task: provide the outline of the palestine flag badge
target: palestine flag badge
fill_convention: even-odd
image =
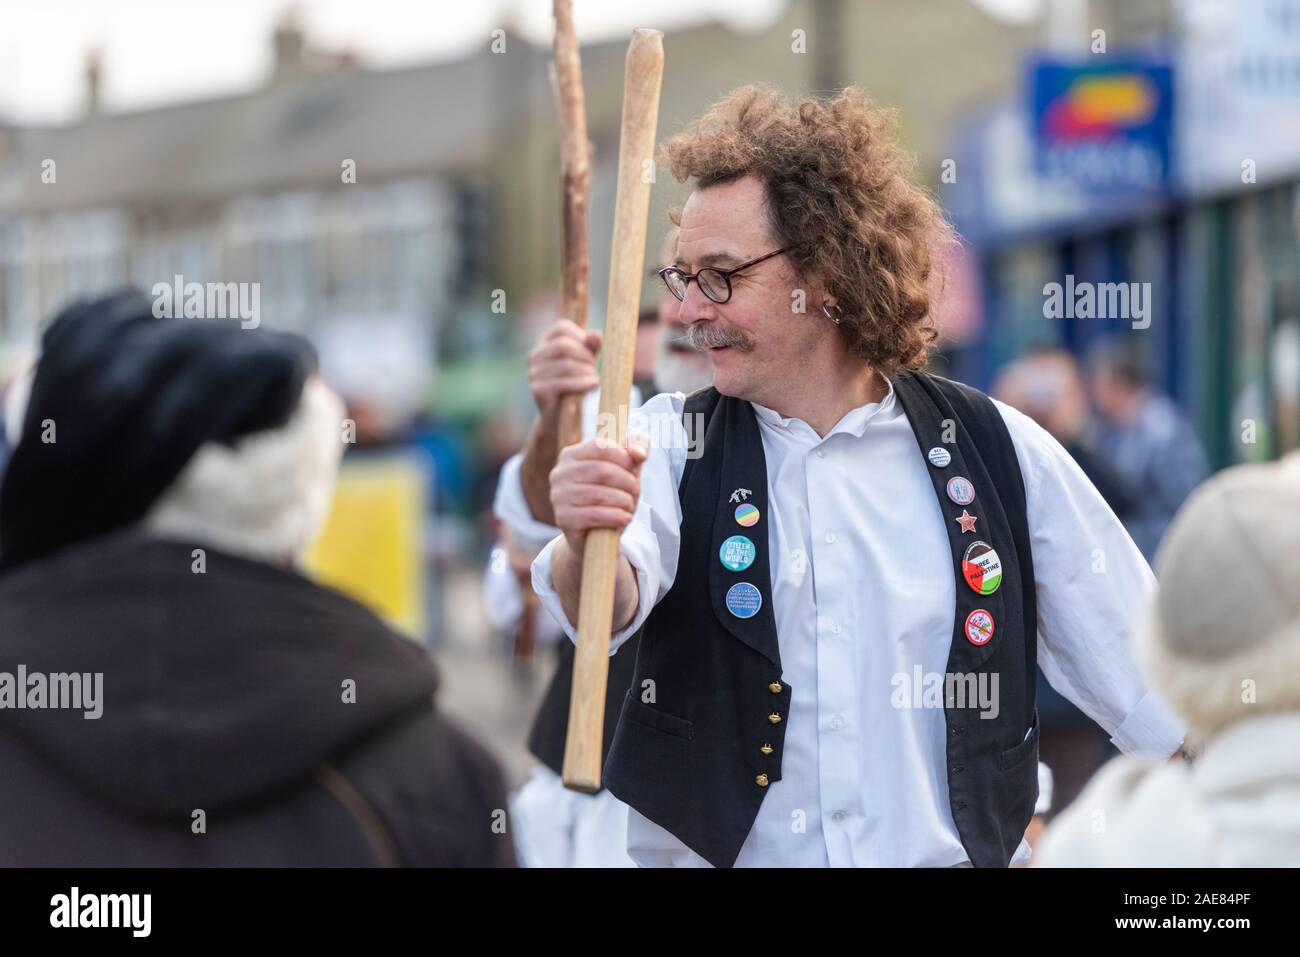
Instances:
[[[962,562],[962,572],[967,583],[978,594],[987,596],[995,592],[1001,584],[1002,570],[1000,559],[996,551],[984,541],[975,541],[966,549]]]

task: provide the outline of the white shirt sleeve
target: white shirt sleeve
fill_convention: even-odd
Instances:
[[[1011,435],[1026,486],[1027,512],[1037,590],[1038,628],[1038,662],[1051,685],[1111,735],[1112,742],[1124,753],[1163,759],[1178,749],[1185,735],[1185,725],[1141,676],[1134,654],[1136,629],[1145,626],[1157,583],[1148,565],[1104,499],[1057,440],[1022,412],[997,402]]]
[[[522,453],[516,453],[505,463],[500,472],[493,508],[494,515],[510,529],[514,544],[522,551],[534,556],[560,531],[554,526],[535,519],[526,500],[521,479]]]
[[[483,583],[483,595],[488,620],[500,633],[512,633],[518,626],[524,610],[524,592],[509,563],[503,546],[498,544],[494,548],[485,568]],[[548,615],[537,615],[534,624],[534,639],[538,645],[553,645],[564,636],[562,630]]]
[[[484,570],[483,585],[484,602],[489,621],[497,630],[505,631],[514,627],[523,611],[522,591],[518,588],[518,583],[509,566],[504,546],[498,543],[494,547]]]
[[[560,533],[558,528],[535,518],[525,496],[521,479],[522,453],[516,453],[505,463],[500,472],[493,508],[494,515],[510,529],[515,545],[534,557],[552,539]],[[582,410],[582,434],[584,438],[595,435],[599,406],[599,389],[593,389],[584,395]],[[633,408],[640,403],[640,392],[633,385],[630,395]]]
[[[656,604],[667,594],[675,579],[680,543],[681,514],[678,488],[687,455],[687,434],[680,421],[685,397],[679,393],[664,393],[654,397],[629,417],[629,429],[646,433],[650,439],[650,451],[641,473],[641,494],[634,517],[620,536],[620,553],[626,557],[635,571],[639,592],[638,608],[630,623],[611,637],[611,654],[643,624]],[[558,535],[539,553],[532,566],[533,587],[547,611],[558,621],[572,640],[576,641],[576,627],[565,615],[551,577],[551,557],[560,539]]]

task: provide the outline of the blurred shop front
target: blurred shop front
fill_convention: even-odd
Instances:
[[[1264,0],[1246,5],[1214,0],[1188,0],[1176,4],[1172,32],[1140,45],[1070,56],[1045,51],[1025,63],[1020,97],[967,117],[954,135],[953,175],[945,177],[938,192],[964,239],[960,271],[978,308],[945,338],[946,373],[985,388],[1002,365],[1035,347],[1063,346],[1082,358],[1097,339],[1122,333],[1139,346],[1156,385],[1168,393],[1189,415],[1216,468],[1243,460],[1272,458],[1300,446],[1300,0]],[[1120,314],[1093,304],[1074,309],[1072,291],[1088,285],[1122,294]],[[1050,293],[1064,290],[1065,308]]]

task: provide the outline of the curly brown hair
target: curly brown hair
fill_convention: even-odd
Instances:
[[[913,163],[894,138],[895,111],[882,109],[852,87],[828,99],[786,97],[768,87],[746,86],[733,91],[662,148],[660,160],[679,181],[693,180],[699,189],[753,175],[764,183],[771,228],[799,275],[816,277],[842,308],[844,316],[839,328],[859,355],[887,377],[923,366],[936,335],[931,309],[931,276],[939,250],[954,239],[952,229],[933,199],[908,178]]]

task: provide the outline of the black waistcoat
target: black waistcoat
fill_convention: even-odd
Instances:
[[[688,459],[678,490],[683,513],[679,562],[674,584],[645,622],[635,670],[603,774],[610,791],[715,866],[733,866],[770,786],[781,780],[783,742],[792,691],[783,677],[771,597],[766,464],[756,417],[751,404],[708,389],[688,397],[685,411],[706,416],[701,456]],[[995,719],[945,701],[950,811],[965,850],[975,866],[1007,866],[1024,833],[1037,796],[1038,723],[1034,702],[1037,615],[1023,483],[1012,441],[999,412],[985,395],[960,384],[922,373],[903,373],[893,383],[917,439],[919,456],[939,446],[952,456],[946,467],[926,466],[948,527],[956,586],[954,625],[947,668],[950,674],[998,673],[999,709]],[[981,595],[968,586],[962,572],[965,550],[977,539],[992,544],[1001,560],[1002,584],[990,595]],[[946,494],[948,480],[958,476],[970,479],[980,522],[978,535],[963,535],[955,519],[964,510]],[[723,567],[718,556],[724,539],[743,531],[757,547],[753,564],[740,574]],[[755,585],[763,598],[757,614],[743,619],[728,612],[726,594],[739,580]],[[992,638],[980,646],[967,639],[967,617],[981,608],[995,621]],[[737,488],[752,490],[747,501],[758,509],[758,523],[740,528],[731,494]]]

